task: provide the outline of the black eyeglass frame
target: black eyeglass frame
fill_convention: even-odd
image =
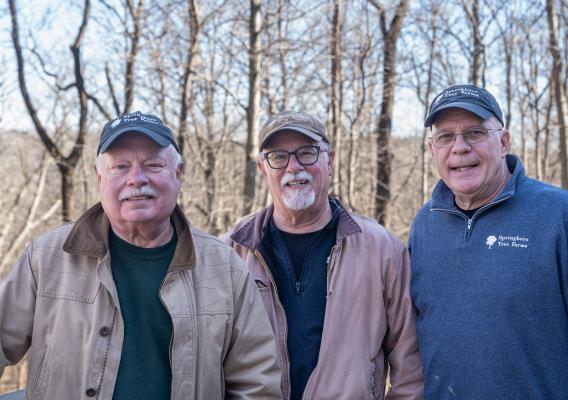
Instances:
[[[330,151],[327,149],[323,149],[318,145],[306,145],[298,148],[294,151],[290,152],[286,150],[275,150],[264,153],[262,153],[262,158],[267,161],[270,168],[275,169],[281,169],[286,168],[289,164],[291,156],[294,155],[299,164],[303,166],[308,166],[316,164],[318,162],[320,153],[324,153]],[[301,149],[311,148],[316,150],[316,156],[313,162],[306,163],[301,161],[297,154]],[[275,153],[287,153],[288,156],[285,165],[278,167],[274,167],[271,163],[270,158],[269,160],[270,155]]]

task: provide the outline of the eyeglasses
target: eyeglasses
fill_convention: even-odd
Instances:
[[[497,131],[498,132],[502,131],[502,129],[482,128],[477,127],[475,128],[471,128],[466,130],[460,134],[458,134],[451,132],[442,132],[434,134],[430,139],[431,143],[438,148],[444,148],[451,147],[455,143],[457,136],[461,135],[465,141],[469,144],[475,144],[480,143],[488,139],[489,135],[493,132]]]
[[[307,166],[315,164],[318,161],[320,152],[327,152],[327,149],[322,149],[317,145],[306,145],[308,146],[303,146],[292,152],[289,152],[285,150],[276,150],[264,153],[263,157],[268,163],[271,168],[278,169],[286,168],[288,166],[291,154],[295,156],[299,164],[303,166]]]

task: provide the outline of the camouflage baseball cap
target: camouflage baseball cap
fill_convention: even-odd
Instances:
[[[293,111],[283,111],[272,116],[265,122],[259,133],[259,150],[262,150],[271,138],[277,133],[285,131],[293,131],[304,135],[317,142],[324,141],[329,142],[325,128],[321,121],[311,114],[303,112]]]

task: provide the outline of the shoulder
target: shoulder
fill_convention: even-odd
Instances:
[[[552,184],[537,180],[532,178],[526,177],[523,184],[520,186],[520,190],[523,195],[528,197],[529,196],[535,199],[557,202],[564,204],[568,204],[568,191]]]
[[[232,248],[229,245],[219,238],[192,226],[191,228],[191,234],[193,238],[195,248],[197,253],[204,257],[210,256],[215,253],[221,253],[229,256],[231,252],[233,252]]]
[[[54,240],[60,241],[64,241],[67,237],[72,229],[75,223],[69,222],[52,228],[38,235],[33,241],[36,242],[44,242],[46,241],[51,242]]]
[[[361,243],[364,246],[373,246],[380,251],[391,250],[397,253],[403,252],[405,250],[405,246],[403,242],[374,219],[356,214],[352,213],[348,213],[353,220],[360,227],[360,232],[354,234],[349,237],[352,241]]]
[[[28,247],[36,252],[44,251],[48,251],[52,252],[55,250],[59,250],[63,253],[63,245],[65,241],[70,233],[75,223],[66,223],[50,229],[40,234],[33,239],[30,243]]]
[[[240,276],[245,269],[241,260],[235,252],[232,247],[225,243],[219,238],[204,232],[198,228],[191,227],[191,232],[193,240],[196,254],[197,272],[214,269],[218,271],[224,269],[233,275]]]
[[[417,223],[426,218],[430,215],[432,201],[428,200],[418,211],[415,216],[413,220],[413,224]]]
[[[512,204],[516,210],[521,209],[527,212],[536,212],[543,217],[548,216],[554,218],[562,218],[568,221],[568,191],[557,186],[534,179],[526,177],[519,186],[517,195],[513,199]]]
[[[256,219],[257,213],[253,213],[246,216],[237,221],[233,227],[229,229],[226,233],[220,236],[220,238],[223,242],[228,243],[232,242],[231,236],[240,231],[248,227],[252,227],[254,224]]]

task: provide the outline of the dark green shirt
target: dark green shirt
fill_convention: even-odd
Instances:
[[[132,245],[115,235],[111,230],[109,237],[112,273],[117,289],[125,329],[119,369],[113,399],[118,400],[141,399],[170,399],[171,385],[171,370],[169,354],[170,342],[172,338],[172,320],[159,297],[159,288],[173,257],[177,241],[175,233],[170,243],[154,248],[142,248]]]

